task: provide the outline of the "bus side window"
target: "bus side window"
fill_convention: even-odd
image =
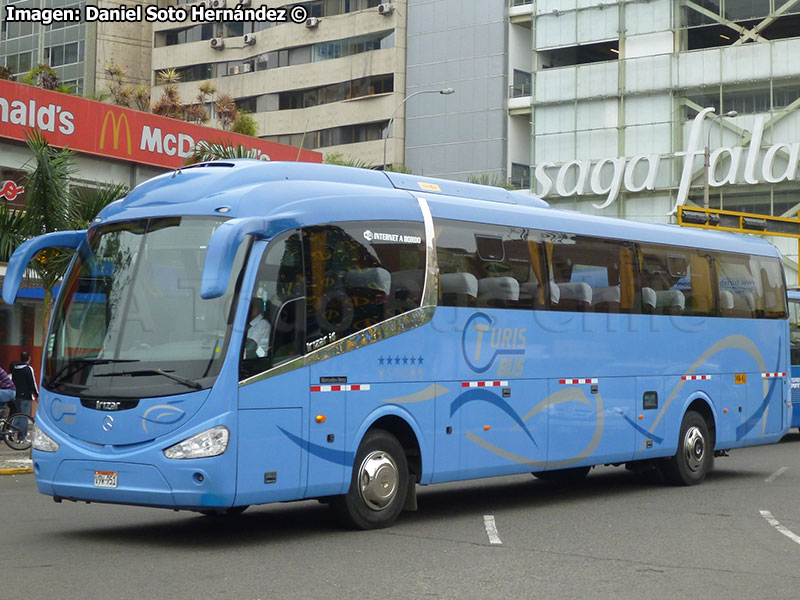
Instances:
[[[529,229],[436,219],[437,260],[439,268],[439,304],[443,306],[522,309],[545,308],[545,287],[542,283],[545,271],[544,254],[540,233]]]
[[[240,367],[240,380],[267,370],[279,364],[304,354],[305,290],[302,249],[299,235],[296,231],[279,236],[269,244],[262,258],[249,304]]]
[[[633,255],[631,245],[617,241],[570,234],[564,234],[554,238],[551,262],[551,270],[554,283],[559,289],[559,300],[553,303],[553,310],[607,313],[632,312],[635,307],[635,277]]]
[[[426,253],[422,223],[406,222],[346,222],[322,226],[310,227],[303,230],[303,239],[308,287],[308,298],[306,320],[306,343],[315,349],[420,306],[424,287]]]

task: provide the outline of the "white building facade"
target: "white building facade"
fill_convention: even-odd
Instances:
[[[180,78],[177,89],[183,102],[193,102],[201,82],[212,81],[218,92],[232,95],[240,110],[248,110],[256,120],[259,136],[268,140],[325,153],[341,153],[347,158],[378,167],[383,163],[384,139],[395,110],[405,96],[406,1],[389,2],[376,0],[318,0],[292,3],[252,0],[246,3],[248,8],[304,6],[309,17],[302,22],[233,21],[161,23],[153,24],[152,79],[157,85],[159,72],[173,68]],[[402,110],[396,114],[394,127],[386,145],[386,164],[403,163]],[[233,8],[240,2],[233,0],[214,0],[214,8]],[[154,103],[163,89],[156,85],[152,95]],[[183,5],[197,4],[179,1]]]
[[[703,206],[707,196],[711,208],[796,218],[800,204],[798,161],[800,157],[800,0],[616,0],[510,0],[510,22],[529,22],[532,42],[531,130],[530,189],[559,208],[653,222],[673,222],[677,205]],[[784,252],[790,283],[796,283],[798,248],[796,240],[770,238]],[[707,147],[709,168],[704,167]]]

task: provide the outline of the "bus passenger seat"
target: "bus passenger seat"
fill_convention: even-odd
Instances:
[[[535,307],[539,306],[539,300],[538,296],[539,292],[539,284],[537,280],[533,280],[520,284],[520,304],[524,303],[526,307]],[[557,305],[560,298],[560,290],[557,284],[552,280],[550,280],[550,296],[551,304]]]
[[[421,300],[424,282],[424,271],[421,269],[411,269],[409,270],[398,271],[391,274],[391,290],[388,302],[392,311],[392,316],[410,310],[419,306]]]
[[[656,296],[656,306],[658,314],[682,314],[685,308],[685,295],[679,290],[672,289],[668,290],[660,290],[655,292]]]
[[[734,299],[733,294],[729,291],[723,290],[719,292],[720,307],[723,313],[724,314],[734,309]]]
[[[572,282],[568,283],[557,283],[560,294],[558,305],[559,310],[576,311],[583,312],[589,310],[592,302],[592,288],[586,282]]]
[[[592,307],[595,312],[603,312],[616,313],[620,311],[621,295],[621,289],[619,285],[616,286],[608,286],[592,288]]]
[[[655,312],[656,302],[657,304],[657,299],[655,290],[649,287],[642,287],[641,290],[642,308],[642,312],[647,314],[651,314]]]
[[[391,289],[391,275],[389,271],[381,267],[374,267],[357,270],[348,271],[345,278],[347,293],[353,301],[354,306],[360,307],[359,312],[367,319],[376,322],[385,318],[385,303]]]
[[[446,306],[475,306],[476,300],[478,293],[478,281],[476,277],[470,273],[465,273],[446,273],[440,275],[440,285],[441,303]]]
[[[515,278],[504,276],[482,278],[478,282],[478,292],[477,305],[483,307],[492,307],[501,308],[509,306],[511,303],[515,303],[519,300],[520,290],[519,282]]]

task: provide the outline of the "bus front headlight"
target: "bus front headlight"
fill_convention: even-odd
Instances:
[[[168,448],[163,451],[165,456],[170,459],[189,459],[211,457],[217,456],[222,454],[226,451],[229,439],[229,430],[223,426],[218,426],[197,434]]]
[[[35,427],[32,445],[33,449],[38,451],[54,453],[59,449],[59,444],[54,440],[42,431],[39,427]]]

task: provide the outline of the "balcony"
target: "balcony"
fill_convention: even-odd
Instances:
[[[533,18],[533,7],[532,0],[509,0],[509,19],[512,24],[521,25],[531,27]]]

